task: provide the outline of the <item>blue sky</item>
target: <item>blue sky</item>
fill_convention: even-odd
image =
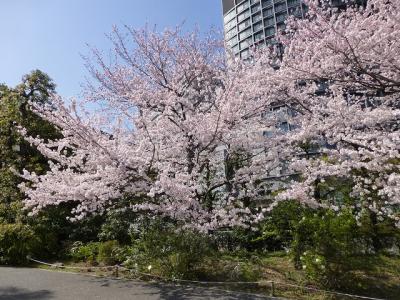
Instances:
[[[156,24],[159,28],[172,27],[185,21],[185,29],[190,30],[197,25],[201,31],[206,31],[213,27],[222,30],[222,15],[221,0],[0,0],[0,25],[1,31],[0,54],[0,82],[12,86],[20,82],[22,75],[27,73],[34,69],[40,69],[50,75],[57,85],[57,91],[62,95],[68,97],[77,95],[80,90],[80,84],[84,79],[86,72],[80,54],[88,54],[87,43],[100,49],[108,50],[111,46],[105,35],[111,31],[113,25],[121,26],[125,24],[139,28],[147,24]]]

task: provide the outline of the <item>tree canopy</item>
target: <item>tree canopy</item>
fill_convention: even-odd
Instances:
[[[46,141],[26,133],[27,140],[37,146],[41,153],[52,161],[49,171],[44,174],[25,171],[24,178],[31,182],[24,189],[27,196],[26,207],[36,213],[47,206],[71,201],[76,203],[75,213],[78,219],[95,212],[102,212],[123,196],[134,195],[131,209],[169,217],[187,226],[206,231],[228,226],[250,226],[263,218],[265,213],[281,200],[294,199],[312,207],[328,207],[338,210],[349,206],[356,211],[369,210],[399,221],[397,209],[400,200],[399,149],[399,112],[400,63],[398,53],[400,47],[399,8],[398,1],[370,0],[365,7],[355,6],[342,11],[322,8],[319,1],[307,1],[310,9],[306,20],[290,19],[280,40],[284,47],[283,56],[276,56],[273,49],[255,50],[250,60],[240,61],[233,57],[225,58],[222,41],[212,36],[203,39],[197,32],[185,34],[178,29],[158,33],[147,29],[137,30],[127,27],[125,35],[115,28],[112,38],[116,59],[108,64],[96,49],[89,67],[97,82],[87,92],[88,101],[99,101],[110,109],[82,119],[74,104],[67,108],[61,99],[54,97],[52,105],[35,105],[35,112],[62,130],[62,139]],[[346,182],[344,193],[330,193],[331,187],[325,182]],[[263,208],[256,204],[267,192],[272,196],[269,203]],[[267,177],[284,181],[284,185],[276,187]]]

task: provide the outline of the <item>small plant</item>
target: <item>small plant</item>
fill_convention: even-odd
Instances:
[[[71,248],[69,253],[71,257],[75,262],[84,261],[90,264],[95,264],[99,251],[99,243],[95,242],[93,242],[86,244],[81,243],[83,242],[78,241],[74,242]]]
[[[113,241],[108,241],[100,243],[99,242],[98,250],[97,261],[106,265],[112,265],[116,263],[117,261],[117,256],[116,258],[117,251],[120,255],[119,251],[120,247],[118,241],[112,240]]]
[[[327,262],[325,257],[317,254],[313,251],[305,251],[301,257],[300,255],[300,260],[302,268],[305,272],[309,280],[320,283],[325,286],[330,276],[330,271],[327,267]]]

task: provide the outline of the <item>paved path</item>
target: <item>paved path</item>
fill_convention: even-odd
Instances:
[[[36,269],[0,267],[0,300],[49,300],[53,299],[60,300],[127,300],[151,300],[160,299],[164,300],[209,299],[227,300],[248,299],[253,299],[258,300],[271,298],[233,292],[225,292],[216,290],[190,286],[183,286],[164,284],[154,284],[135,281],[128,281],[99,278],[77,274]]]

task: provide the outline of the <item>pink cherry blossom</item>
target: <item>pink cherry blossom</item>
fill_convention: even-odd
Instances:
[[[93,50],[93,59],[86,64],[96,80],[86,88],[85,101],[102,108],[89,113],[64,104],[62,99],[54,98],[52,107],[35,108],[36,112],[60,128],[64,138],[56,141],[45,141],[35,137],[25,137],[50,160],[50,171],[43,175],[24,173],[27,184],[21,185],[27,196],[26,207],[35,213],[47,206],[73,201],[78,205],[74,211],[78,219],[92,213],[101,213],[123,196],[132,195],[132,210],[171,217],[188,227],[206,231],[228,226],[249,226],[263,219],[265,213],[280,201],[292,198],[312,207],[330,207],[340,209],[336,203],[327,203],[315,196],[316,183],[334,176],[352,183],[352,196],[360,205],[396,218],[394,207],[400,204],[399,154],[400,146],[399,126],[400,122],[399,98],[400,90],[400,5],[399,1],[369,0],[367,6],[338,11],[323,8],[315,1],[306,1],[310,8],[308,18],[303,20],[289,19],[286,32],[278,36],[285,49],[281,60],[272,49],[253,51],[251,60],[241,61],[225,53],[222,41],[215,35],[201,36],[198,32],[184,33],[178,28],[160,33],[147,29],[137,30],[127,27],[122,32],[115,28],[110,38],[113,44],[113,60],[109,63],[98,50]],[[265,201],[265,190],[283,190],[280,194]],[[314,145],[314,152],[307,152],[304,145]]]

